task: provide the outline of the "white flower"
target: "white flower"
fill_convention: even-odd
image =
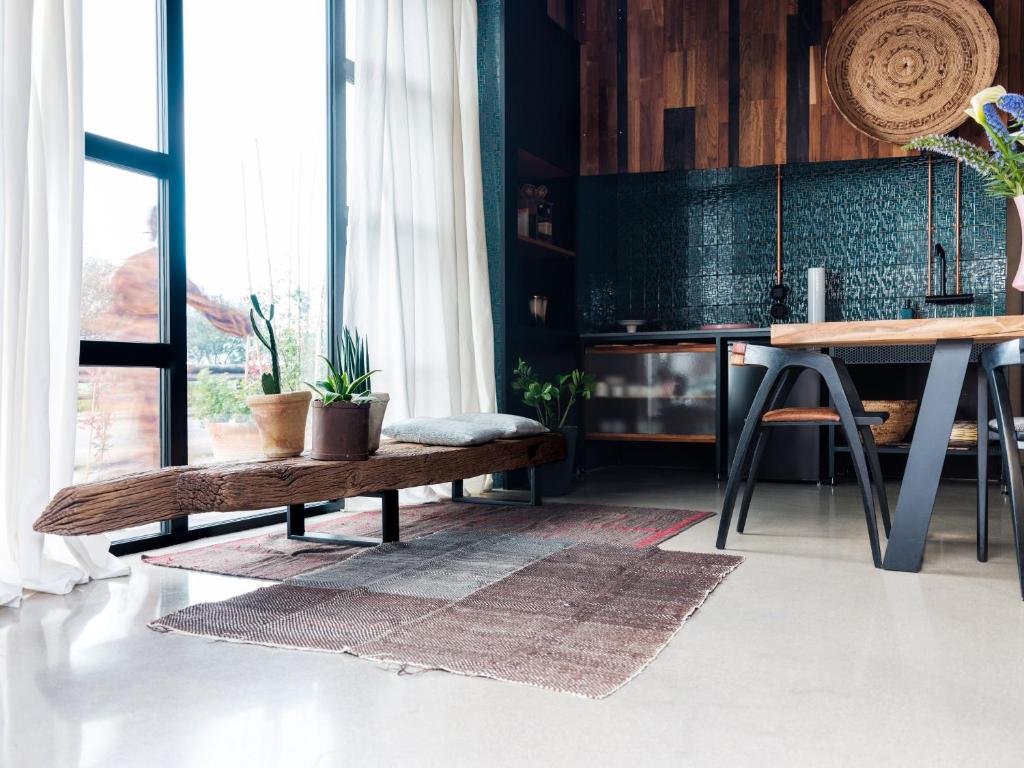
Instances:
[[[985,125],[985,117],[983,112],[983,108],[986,104],[995,102],[1008,93],[1003,86],[992,86],[979,91],[971,100],[971,107],[964,112],[981,125]]]

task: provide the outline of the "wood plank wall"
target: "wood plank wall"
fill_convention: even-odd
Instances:
[[[835,107],[827,91],[823,71],[824,49],[834,24],[853,0],[576,0],[576,31],[581,43],[581,173],[585,175],[816,161],[831,161],[900,156],[905,154],[898,146],[868,138],[849,125]],[[1024,0],[982,0],[1000,31],[1000,64],[995,81],[1018,93],[1024,85]],[[548,1],[552,11],[566,6]]]

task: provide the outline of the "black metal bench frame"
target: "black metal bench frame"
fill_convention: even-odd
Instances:
[[[400,541],[398,490],[388,490],[360,496],[381,498],[381,521],[382,535],[379,539],[371,537],[352,537],[322,533],[307,533],[305,527],[306,505],[302,503],[288,505],[286,512],[286,530],[288,539],[327,545],[368,547]],[[542,491],[540,478],[535,465],[527,468],[530,489],[528,499],[512,499],[466,496],[464,492],[464,479],[452,480],[452,502],[501,506],[542,506]],[[344,508],[344,498],[338,502],[338,509]]]

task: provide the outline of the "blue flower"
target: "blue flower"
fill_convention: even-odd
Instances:
[[[997,103],[1000,109],[1012,115],[1018,123],[1024,123],[1024,96],[1017,94],[1007,94],[999,99]]]
[[[1002,153],[999,148],[1010,144],[1011,140],[1007,129],[994,103],[987,103],[982,108],[985,119],[983,125],[988,135],[989,146],[994,150]]]

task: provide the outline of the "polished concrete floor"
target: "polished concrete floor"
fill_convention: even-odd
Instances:
[[[147,621],[195,602],[217,600],[258,587],[262,582],[145,566],[135,557],[130,578],[90,584],[66,597],[32,596],[19,611],[0,610],[0,767],[9,768],[92,766],[558,766],[1021,766],[1024,762],[1024,607],[1016,586],[1006,509],[993,489],[993,550],[988,564],[974,561],[972,486],[944,484],[921,574],[886,573],[872,568],[854,488],[763,484],[757,491],[746,535],[730,538],[730,550],[747,557],[645,672],[607,700],[592,701],[499,682],[435,672],[404,674],[356,658],[243,646],[151,632]],[[716,509],[722,489],[712,482],[657,471],[605,472],[592,473],[572,496],[572,501]],[[717,521],[712,518],[665,543],[668,549],[712,551]]]

